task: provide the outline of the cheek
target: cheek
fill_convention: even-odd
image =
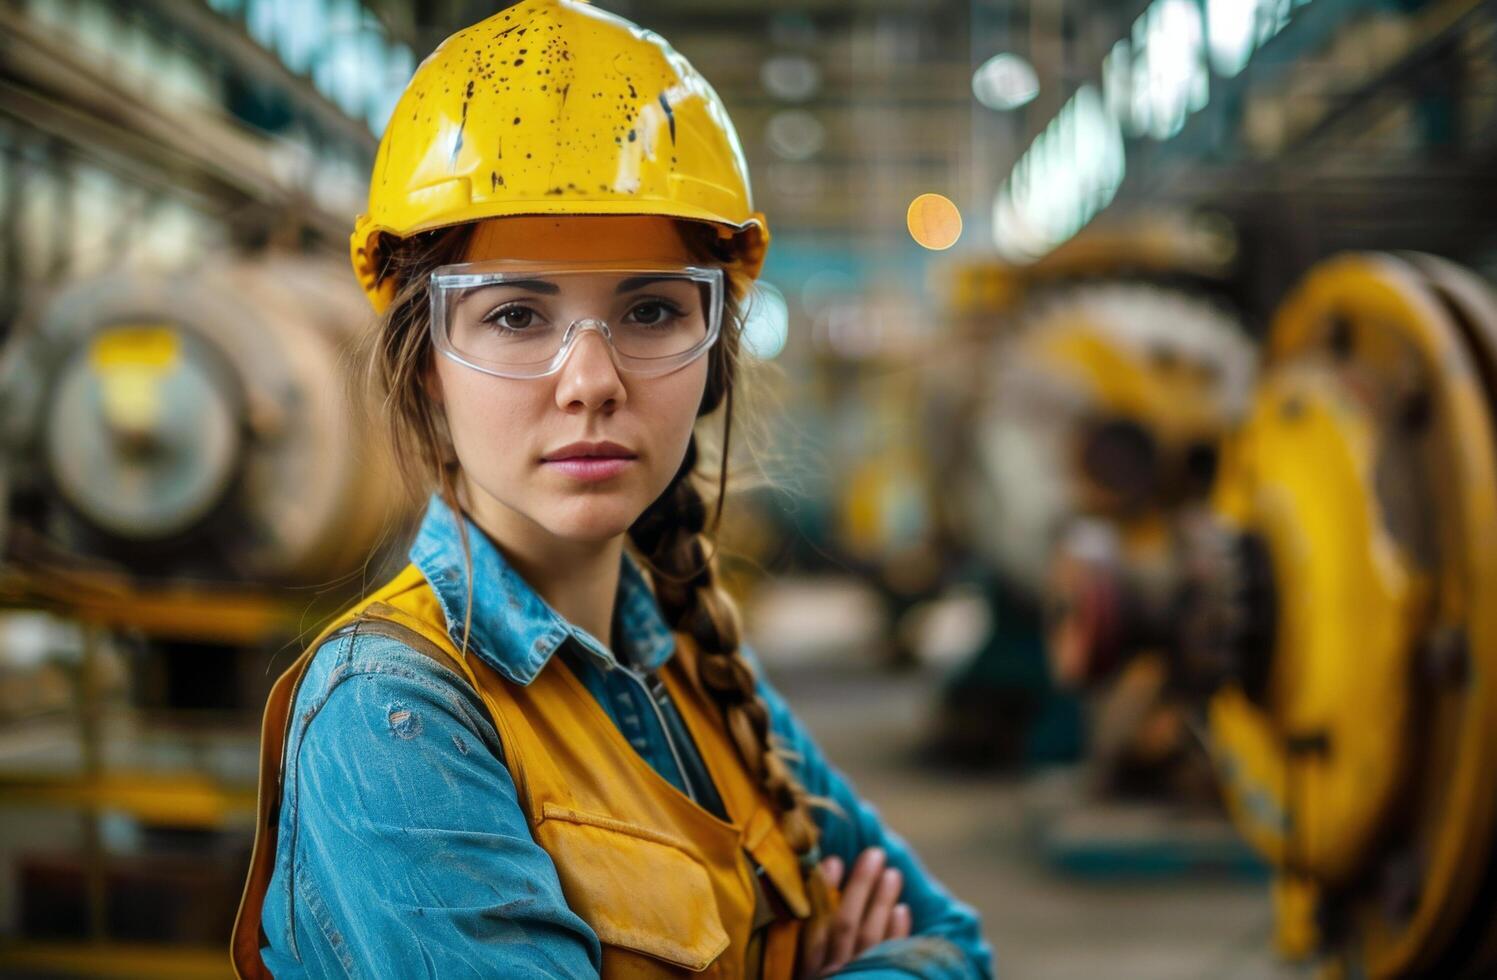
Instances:
[[[534,386],[517,382],[505,382],[455,364],[444,358],[438,358],[437,372],[441,382],[448,425],[461,463],[467,468],[476,463],[482,466],[492,466],[495,460],[519,457],[515,454],[495,453],[496,448],[528,449],[513,442],[516,433],[532,431],[538,403],[544,400],[533,391]]]
[[[671,473],[678,466],[694,426],[705,386],[707,370],[705,358],[680,371],[655,380],[655,385],[651,389],[651,429],[659,433],[662,450],[668,448],[672,454]]]

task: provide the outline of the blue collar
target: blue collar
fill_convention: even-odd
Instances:
[[[609,668],[620,662],[606,643],[562,618],[516,571],[486,534],[465,515],[474,576],[470,647],[507,680],[528,686],[568,636],[575,639],[582,649]],[[439,493],[432,493],[420,528],[408,556],[423,574],[442,606],[452,642],[461,649],[467,600],[464,557],[455,515]],[[623,556],[615,609],[616,630],[629,666],[651,671],[667,661],[674,652],[674,640],[641,569],[626,551]]]

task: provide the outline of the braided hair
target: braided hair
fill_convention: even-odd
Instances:
[[[698,418],[723,408],[723,436],[712,520],[697,481],[698,447],[694,433],[672,482],[629,528],[629,539],[647,567],[665,621],[674,631],[688,634],[699,652],[698,673],[703,687],[719,708],[736,751],[775,809],[782,834],[799,857],[814,921],[831,913],[829,888],[817,868],[820,835],[812,817],[813,806],[830,804],[808,794],[791,769],[788,754],[771,733],[767,707],[757,693],[755,671],[741,651],[737,611],[729,595],[716,584],[715,556],[707,547],[720,521],[725,496],[743,308],[751,283],[736,260],[732,247],[710,224],[678,221],[682,237],[694,260],[723,267],[728,286],[722,333],[709,353],[709,369]],[[397,293],[361,349],[365,383],[380,396],[383,420],[405,483],[418,496],[435,487],[455,514],[461,513],[456,494],[457,463],[439,406],[424,392],[424,374],[433,352],[428,335],[428,273],[439,265],[461,260],[473,229],[470,223],[388,242],[378,253],[382,274],[396,277]],[[468,572],[468,600],[462,648],[466,652],[471,626],[473,582],[466,520],[457,522]]]
[[[770,730],[768,709],[757,692],[755,672],[741,652],[738,619],[732,600],[715,582],[714,557],[707,554],[707,508],[693,478],[698,453],[693,435],[681,467],[669,487],[630,528],[631,540],[648,561],[662,614],[674,630],[690,635],[699,654],[698,672],[703,687],[719,707],[736,750],[775,808],[782,833],[800,858],[814,916],[829,911],[829,894],[816,866],[819,834],[811,815],[813,800],[799,783]]]

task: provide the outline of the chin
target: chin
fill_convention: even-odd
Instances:
[[[540,517],[538,522],[556,537],[579,543],[593,543],[606,541],[625,533],[643,511],[645,505],[623,500],[606,500],[596,497],[572,502]]]

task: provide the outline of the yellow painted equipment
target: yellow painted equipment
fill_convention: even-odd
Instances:
[[[1207,708],[1214,761],[1233,819],[1278,870],[1279,947],[1288,955],[1324,955],[1328,970],[1372,977],[1487,977],[1497,965],[1497,452],[1497,300],[1479,278],[1444,261],[1421,255],[1347,254],[1315,267],[1277,312],[1249,414],[1226,445],[1211,505],[1177,521],[1169,557],[1150,566],[1123,555],[1063,556],[1066,620],[1058,629],[1089,637],[1096,664],[1143,647],[1142,637],[1166,637],[1172,675]]]
[[[992,528],[990,551],[1012,582],[1041,592],[1052,539],[1077,515],[1107,516],[1137,535],[1151,537],[1160,515],[1206,491],[1219,441],[1239,419],[1252,381],[1253,347],[1230,314],[1197,297],[1141,284],[1098,283],[1031,300],[985,362],[992,367],[977,415],[974,434],[987,492],[975,496],[968,526]]]
[[[370,316],[358,292],[334,263],[307,257],[274,257],[216,263],[186,274],[121,273],[73,284],[59,293],[9,340],[0,384],[9,411],[3,429],[11,475],[10,501],[26,500],[12,529],[17,539],[28,529],[47,541],[53,557],[101,561],[144,578],[264,586],[326,582],[358,566],[368,555],[382,529],[410,510],[372,428],[373,412],[352,402],[350,347]]]
[[[182,856],[159,844],[148,855],[120,855],[105,844],[106,815],[123,815],[141,826],[209,835],[231,829],[254,808],[254,788],[196,752],[162,758],[147,748],[164,732],[181,745],[204,744],[207,716],[256,698],[278,647],[341,606],[360,583],[359,567],[411,510],[372,427],[373,412],[353,399],[351,345],[370,317],[363,298],[339,263],[301,254],[210,262],[187,274],[121,272],[69,285],[36,310],[8,340],[0,376],[6,523],[0,606],[47,610],[77,624],[75,740],[55,735],[80,764],[56,771],[19,756],[0,771],[0,803],[9,808],[77,811],[78,850],[58,855],[17,849],[34,875],[18,888],[65,896],[62,917],[77,923],[91,941],[55,941],[41,930],[27,940],[0,944],[0,974],[59,972],[108,976],[199,976],[223,973],[223,953],[108,942],[133,933],[110,918],[150,874],[174,874]],[[199,924],[215,915],[209,894],[225,860],[194,857],[191,875],[204,886]],[[111,667],[127,658],[136,671],[129,686],[104,684]],[[181,682],[183,676],[224,679],[223,688]]]
[[[961,545],[976,545],[1001,625],[942,692],[940,751],[978,760],[992,759],[995,745],[1013,743],[1014,734],[991,705],[1005,697],[1052,714],[1035,729],[1059,733],[1044,751],[1074,755],[1081,743],[1077,702],[1054,692],[1040,645],[1052,545],[1080,522],[1092,519],[1126,537],[1129,550],[1155,547],[1171,513],[1208,491],[1219,441],[1239,420],[1250,391],[1256,356],[1252,340],[1214,285],[1228,273],[1231,249],[1216,230],[1158,213],[1109,234],[1090,229],[1067,247],[1029,266],[1014,266],[992,260],[958,260],[942,269],[950,343],[925,400],[941,420],[927,446],[952,445],[938,458],[938,511]],[[1089,742],[1088,790],[1102,796],[1125,785],[1178,786],[1194,797],[1211,786],[1178,711],[1160,696],[1162,669],[1138,671],[1114,685],[1105,708]]]

